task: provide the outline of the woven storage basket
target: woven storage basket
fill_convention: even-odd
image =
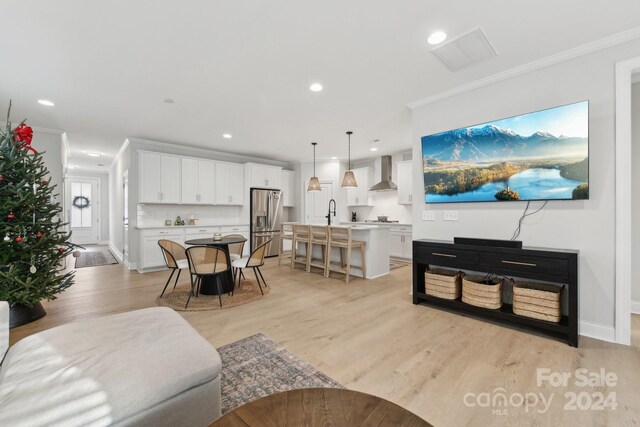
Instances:
[[[440,298],[452,300],[459,298],[461,294],[461,275],[458,271],[442,269],[432,269],[425,272],[425,294]]]
[[[518,281],[510,279],[513,289],[513,312],[518,315],[531,318],[558,323],[562,319],[560,297],[564,287],[550,284]]]
[[[462,301],[465,303],[476,306],[491,309],[499,309],[502,305],[502,291],[503,281],[501,280],[494,284],[488,284],[482,283],[484,276],[462,276]]]

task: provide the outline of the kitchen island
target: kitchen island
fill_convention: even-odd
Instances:
[[[376,225],[374,226],[357,224],[359,225],[350,225],[353,240],[357,240],[366,242],[364,253],[366,266],[366,278],[371,279],[389,274],[389,261],[390,257],[389,248],[389,235],[390,227]],[[362,273],[360,269],[352,267],[361,265],[362,261],[360,250],[352,250],[351,255],[351,276],[362,277]],[[332,248],[332,252],[330,256],[331,261],[335,263],[340,263],[340,253],[339,248]],[[314,259],[322,259],[322,249],[320,245],[314,245],[312,255]],[[301,255],[305,254],[305,244],[298,244],[298,254]]]

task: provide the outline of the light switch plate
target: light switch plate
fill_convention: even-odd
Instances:
[[[422,212],[422,220],[425,221],[435,221],[435,212],[433,211],[426,210]]]
[[[449,210],[445,210],[443,213],[443,219],[446,221],[457,221],[458,219],[458,211]]]

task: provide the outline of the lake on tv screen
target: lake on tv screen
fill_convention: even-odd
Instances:
[[[548,169],[536,168],[522,171],[515,174],[506,180],[489,182],[474,190],[451,195],[441,194],[425,194],[425,202],[432,203],[472,202],[497,201],[495,194],[508,188],[519,194],[519,200],[572,199],[573,190],[580,185],[587,182],[561,177],[559,169]]]

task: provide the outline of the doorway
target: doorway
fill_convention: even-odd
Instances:
[[[127,266],[129,266],[129,205],[128,201],[129,187],[129,181],[128,170],[123,173],[123,193],[122,198],[123,220],[123,250],[122,248],[123,263]]]
[[[101,180],[98,178],[80,177],[69,177],[69,190],[67,193],[69,225],[71,233],[71,242],[75,244],[82,245],[98,244],[100,241],[100,230]]]
[[[321,191],[315,192],[306,192],[305,203],[305,222],[311,224],[327,224],[327,214],[329,207],[329,201],[334,198],[334,183],[331,181],[320,181]],[[304,188],[307,188],[309,182],[306,182]],[[334,224],[335,215],[332,218],[332,224]]]

